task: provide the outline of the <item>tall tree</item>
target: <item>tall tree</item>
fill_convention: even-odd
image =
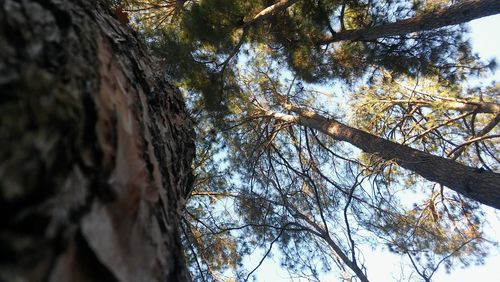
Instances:
[[[455,72],[454,65],[470,65],[475,59],[470,51],[468,42],[462,37],[462,30],[455,25],[498,12],[498,4],[494,1],[466,1],[460,4],[449,6],[447,1],[436,1],[431,5],[417,0],[411,4],[404,1],[379,2],[367,1],[283,1],[257,1],[247,2],[235,0],[230,1],[206,0],[202,1],[183,1],[183,13],[179,14],[175,25],[166,25],[165,21],[137,26],[151,37],[151,46],[161,54],[169,54],[190,59],[167,64],[175,77],[186,82],[184,86],[204,93],[207,107],[223,104],[235,94],[234,72],[237,55],[249,44],[267,44],[273,49],[275,58],[287,62],[291,69],[307,81],[322,81],[326,79],[341,78],[351,82],[379,67],[383,67],[399,73],[418,74],[438,74],[449,79],[461,78],[460,72]],[[383,32],[362,41],[354,41],[350,38],[338,40],[337,44],[323,45],[325,38],[347,32],[364,32],[373,28],[384,29],[388,21],[398,25],[405,21],[411,28],[402,29],[396,34]],[[474,7],[473,11],[462,17],[456,17],[451,21],[443,22],[444,14],[463,15],[462,11],[468,7]],[[133,2],[131,10],[142,8],[149,1]],[[146,21],[150,19],[147,14],[141,14]],[[161,10],[163,6],[156,6],[157,11]]]
[[[2,224],[0,231],[0,281],[187,281],[189,276],[183,260],[179,237],[179,209],[183,208],[185,195],[189,193],[192,183],[191,161],[194,156],[192,123],[186,112],[181,93],[164,78],[142,43],[130,28],[119,22],[105,1],[21,1],[5,0],[0,5],[0,136],[0,200]]]
[[[356,276],[364,280],[370,278],[370,266],[364,264],[357,248],[369,236],[373,242],[387,244],[388,249],[406,257],[423,280],[430,280],[440,266],[450,269],[458,262],[465,264],[481,259],[487,252],[488,245],[481,228],[483,221],[478,204],[434,184],[419,179],[407,171],[394,169],[397,150],[374,149],[370,142],[376,140],[408,152],[405,166],[425,175],[423,162],[415,161],[415,151],[437,161],[464,169],[478,177],[482,176],[479,162],[469,162],[466,157],[452,161],[444,149],[423,148],[418,142],[406,143],[397,130],[393,138],[359,124],[349,124],[341,113],[362,109],[336,107],[326,102],[318,91],[309,91],[308,81],[330,84],[341,81],[356,87],[358,83],[376,89],[386,85],[383,76],[388,72],[396,79],[432,78],[443,83],[444,88],[453,88],[455,82],[494,67],[479,60],[463,36],[465,28],[442,23],[439,13],[451,13],[460,6],[450,6],[448,1],[388,1],[224,1],[209,0],[190,3],[175,25],[153,30],[139,26],[151,40],[151,47],[161,56],[172,55],[188,59],[166,65],[172,75],[186,91],[196,107],[204,106],[218,112],[204,115],[201,119],[216,124],[209,138],[223,148],[216,158],[227,155],[227,160],[218,169],[215,162],[202,167],[205,182],[199,185],[187,210],[185,240],[190,248],[192,271],[209,280],[233,272],[236,279],[248,279],[261,262],[246,269],[240,265],[242,256],[248,255],[255,248],[263,248],[265,256],[278,247],[283,255],[283,266],[293,273],[317,280],[319,270],[337,268],[345,277]],[[290,114],[277,94],[285,96],[289,104],[315,110],[314,115],[327,117],[320,122],[335,120],[367,138],[355,145],[372,153],[386,152],[387,164],[381,167],[380,155],[363,156],[356,160],[349,146],[344,146],[332,138],[304,128],[300,124],[301,118],[283,119],[268,112]],[[428,26],[407,25],[412,28],[396,34],[380,34],[368,40],[343,40],[326,45],[322,40],[347,31],[371,31],[375,28],[392,27],[419,19]],[[469,106],[480,97],[475,97],[464,103],[448,103],[447,117],[454,118],[448,113],[458,110],[478,116]],[[452,143],[455,147],[465,140],[456,125],[448,122],[441,132],[458,132]],[[412,205],[406,205],[398,193],[399,189],[406,191],[420,191]],[[459,176],[452,185],[450,176],[442,174],[442,183],[468,193]],[[442,101],[422,107],[422,116],[446,105]],[[445,143],[451,140],[437,134],[425,136],[433,144]],[[478,199],[495,207],[499,201],[480,193]],[[251,21],[271,10],[277,11],[263,20]],[[486,190],[498,195],[495,187],[483,180]],[[429,129],[436,125],[424,120],[417,124]],[[482,155],[490,150],[495,156],[495,146],[480,149]],[[498,180],[498,173],[493,169],[485,174]],[[447,167],[440,165],[438,170],[425,170],[433,175]],[[485,111],[495,112],[495,102],[487,100],[491,108]],[[388,112],[396,124],[403,119]],[[471,19],[463,17],[451,24],[462,23]],[[209,252],[207,244],[214,245],[217,252]],[[484,5],[474,17],[479,17],[486,10]],[[226,259],[236,252],[238,258],[233,261]],[[217,171],[217,175],[206,177],[207,171]],[[226,249],[220,242],[231,242]],[[332,251],[321,254],[321,248]],[[426,176],[432,180],[439,180],[434,176]],[[318,119],[310,122],[318,126]],[[374,111],[363,111],[368,115]]]
[[[133,17],[145,20],[137,25],[157,55],[166,57],[165,66],[184,89],[202,123],[208,121],[217,126],[212,130],[199,129],[205,152],[201,154],[198,185],[186,214],[184,238],[190,248],[192,268],[202,278],[217,278],[233,270],[237,279],[248,279],[254,271],[240,269],[241,256],[260,246],[268,255],[277,245],[286,257],[284,266],[295,273],[304,273],[317,278],[319,264],[330,270],[333,264],[347,276],[354,274],[363,280],[369,279],[369,267],[361,262],[357,247],[365,240],[380,243],[379,238],[393,251],[406,256],[422,279],[428,281],[440,266],[451,267],[458,261],[467,264],[485,255],[488,246],[481,229],[483,218],[477,203],[445,189],[445,184],[464,194],[469,193],[471,184],[477,180],[489,194],[476,193],[475,199],[498,207],[498,191],[486,181],[480,182],[483,174],[498,182],[497,169],[494,165],[497,147],[491,145],[495,140],[496,100],[475,98],[450,100],[429,98],[414,101],[411,93],[404,105],[389,97],[395,107],[386,113],[354,106],[350,108],[334,107],[306,84],[313,82],[334,84],[336,92],[352,87],[347,93],[363,84],[377,95],[390,83],[384,77],[388,72],[396,79],[434,79],[450,90],[474,74],[480,74],[495,66],[494,62],[485,63],[472,53],[470,44],[463,35],[467,28],[460,23],[498,12],[498,5],[490,1],[464,1],[455,5],[450,1],[338,1],[328,0],[274,1],[204,0],[200,1],[179,1],[167,21],[153,23],[146,12]],[[441,174],[449,166],[468,172],[469,179]],[[372,128],[368,121],[356,124],[341,115],[350,111],[359,113],[352,121],[363,121],[374,115]],[[417,190],[423,194],[409,204],[401,194]],[[356,150],[337,139],[349,141],[369,153],[354,157]],[[477,159],[468,160],[467,143],[476,149]],[[223,152],[214,155],[221,163],[208,161],[206,156],[216,151]],[[136,11],[148,1],[129,1]],[[439,164],[436,169],[427,169],[423,159]],[[320,125],[332,125],[340,132],[330,132]],[[415,172],[441,184],[436,184],[416,177]],[[422,138],[413,140],[411,132],[421,132]],[[397,106],[409,109],[400,116]],[[149,5],[160,15],[161,6]],[[202,106],[215,112],[202,114]],[[359,91],[359,97],[369,96],[369,92]],[[464,7],[469,7],[470,15],[463,15]],[[315,109],[311,115],[299,109]],[[321,248],[332,250],[327,254],[320,254]],[[465,124],[458,125],[452,121],[456,119]],[[324,137],[318,130],[331,134]],[[237,252],[236,260],[228,259]],[[458,109],[462,117],[453,115]]]
[[[218,236],[227,241],[229,235],[233,236],[232,242],[240,258],[258,246],[264,248],[266,253],[278,248],[284,257],[283,266],[297,275],[308,273],[308,279],[318,279],[318,269],[331,269],[337,267],[346,278],[353,274],[369,281],[371,267],[362,261],[358,248],[367,237],[358,234],[368,231],[385,240],[390,250],[405,255],[415,262],[415,272],[429,280],[440,266],[452,267],[454,259],[468,263],[484,255],[486,249],[481,228],[482,220],[476,206],[431,186],[423,191],[430,198],[423,197],[422,203],[416,201],[408,207],[398,201],[396,183],[374,179],[378,186],[371,196],[369,187],[371,167],[357,161],[337,142],[331,138],[303,128],[296,120],[285,120],[273,117],[258,109],[263,107],[277,109],[281,104],[271,104],[270,97],[278,97],[274,92],[289,93],[289,98],[303,104],[314,97],[315,92],[308,93],[301,85],[280,86],[280,79],[272,80],[278,72],[260,72],[261,76],[249,71],[252,77],[240,76],[241,81],[247,84],[244,97],[232,106],[234,114],[226,120],[225,130],[208,134],[219,140],[224,134],[229,136],[220,146],[229,146],[228,157],[231,161],[229,172],[237,171],[238,180],[232,185],[212,183],[205,185],[201,184],[194,193],[187,220],[194,222],[189,226],[196,230],[197,238],[209,242]],[[247,273],[235,264],[238,279],[248,278],[255,266],[251,265]],[[206,257],[198,260],[202,264],[210,265],[212,259]],[[205,266],[201,266],[202,272],[194,269],[194,273],[203,273]],[[217,178],[224,179],[223,173],[218,173]],[[212,274],[220,268],[211,267]],[[430,257],[422,257],[425,252]],[[207,120],[206,116],[199,120]]]
[[[360,130],[350,127],[331,118],[327,118],[314,112],[303,108],[299,108],[290,104],[283,103],[284,108],[297,114],[296,116],[270,111],[265,111],[264,114],[273,118],[287,122],[300,124],[319,131],[330,136],[336,140],[345,141],[361,149],[365,152],[379,156],[387,160],[390,160],[405,168],[417,173],[428,180],[437,182],[463,195],[471,198],[487,205],[500,209],[500,174],[462,165],[446,158],[439,157],[392,142]]]

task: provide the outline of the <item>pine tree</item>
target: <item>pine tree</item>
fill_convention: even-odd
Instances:
[[[1,279],[68,280],[80,279],[135,280],[186,280],[178,243],[180,235],[194,280],[249,279],[265,258],[279,248],[284,269],[315,279],[333,269],[343,279],[369,281],[371,268],[363,260],[359,247],[365,243],[384,244],[388,250],[406,256],[418,276],[429,282],[438,268],[483,261],[490,245],[483,231],[484,218],[478,202],[499,208],[498,177],[498,85],[472,89],[461,82],[494,68],[495,62],[484,62],[474,55],[464,35],[466,21],[500,12],[500,2],[491,0],[448,1],[226,0],[126,0],[105,2],[71,1],[5,1],[1,7],[2,29],[0,88],[6,94],[0,105],[0,135],[4,143],[0,151],[0,186],[3,214]],[[191,125],[178,92],[156,74],[167,70],[184,91],[197,125],[197,149],[195,190],[191,191],[190,162],[193,155]],[[124,26],[130,22],[157,58],[154,63],[138,40]],[[256,266],[242,265],[244,258],[260,248],[265,254]],[[325,84],[336,92],[336,99],[324,98]],[[409,194],[420,191],[409,204],[402,193]],[[181,223],[178,216],[190,195]],[[332,105],[345,98],[350,105]]]
[[[454,4],[449,1],[353,1],[320,0],[286,1],[195,0],[189,1],[127,1],[141,32],[157,57],[164,58],[165,67],[184,90],[197,117],[199,141],[201,145],[197,185],[185,215],[184,233],[194,277],[218,280],[231,271],[237,279],[248,279],[256,269],[243,269],[240,259],[256,248],[264,248],[266,255],[278,247],[283,255],[283,266],[294,273],[302,273],[318,280],[319,265],[328,270],[335,267],[345,279],[353,274],[363,281],[369,280],[370,266],[364,265],[357,247],[365,240],[378,244],[383,240],[389,250],[406,256],[422,279],[428,282],[441,264],[450,269],[457,261],[466,264],[481,260],[489,246],[482,232],[483,219],[479,202],[499,208],[498,177],[498,104],[494,88],[467,91],[462,83],[495,67],[495,62],[485,62],[473,54],[465,36],[467,20],[500,13],[500,3],[490,0],[464,1]],[[435,83],[439,93],[415,95],[416,80]],[[350,107],[336,106],[322,94],[325,85],[331,86],[336,100],[351,99]],[[399,196],[399,190],[411,193],[418,190],[424,195],[409,203]],[[413,90],[405,94],[398,84],[402,82]],[[358,151],[346,142],[364,151],[358,157]]]

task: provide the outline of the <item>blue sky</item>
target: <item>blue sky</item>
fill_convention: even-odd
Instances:
[[[496,58],[498,63],[500,63],[500,36],[498,36],[500,27],[500,15],[497,15],[476,20],[470,23],[471,31],[471,37],[474,50],[484,59]],[[434,281],[445,282],[468,282],[473,281],[490,282],[499,281],[500,273],[500,248],[495,249],[491,249],[491,253],[486,259],[484,265],[478,266],[472,265],[464,269],[455,268],[449,275],[442,269],[435,274]],[[368,276],[371,282],[379,282],[398,281],[401,274],[401,261],[399,256],[385,252],[377,251],[372,251],[365,248],[364,254],[368,271]],[[255,273],[259,282],[301,281],[305,280],[291,280],[286,272],[280,269],[278,258],[268,258],[259,269]],[[495,238],[500,239],[500,213],[491,208],[485,207],[487,217],[490,223],[490,227],[487,231],[489,238]],[[248,261],[248,267],[253,268],[256,263],[260,260],[260,257],[254,256],[255,259]],[[338,281],[335,275],[323,277],[324,281]],[[500,82],[500,70],[495,73],[492,79]],[[414,281],[407,276],[401,281]]]

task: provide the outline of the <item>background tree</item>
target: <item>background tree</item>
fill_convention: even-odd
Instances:
[[[297,122],[278,119],[262,112],[263,105],[271,107],[269,98],[287,94],[291,101],[304,105],[312,103],[317,92],[308,90],[303,84],[283,83],[288,78],[279,78],[280,71],[272,70],[270,66],[255,66],[256,70],[246,72],[238,78],[245,85],[243,99],[233,103],[230,108],[236,113],[226,117],[226,127],[218,131],[209,129],[211,138],[217,138],[221,147],[227,147],[230,164],[228,169],[236,180],[232,186],[228,183],[222,186],[218,184],[200,185],[193,194],[192,206],[198,207],[194,216],[190,209],[188,218],[203,226],[206,239],[221,234],[232,234],[238,248],[238,253],[243,256],[255,248],[262,247],[267,254],[278,248],[284,257],[283,263],[292,273],[318,279],[320,269],[326,270],[338,268],[343,278],[356,274],[367,280],[366,267],[369,278],[369,266],[363,265],[357,246],[370,242],[374,244],[386,244],[390,250],[402,254],[414,262],[417,273],[426,279],[430,279],[439,266],[452,267],[458,262],[467,264],[473,261],[480,261],[487,251],[488,243],[482,232],[483,219],[477,205],[466,201],[449,192],[426,188],[426,196],[411,203],[398,201],[400,188],[392,188],[400,177],[379,177],[376,166],[351,159],[352,152],[331,138],[303,128]],[[248,279],[253,267],[246,271],[236,264],[235,273],[239,280]],[[407,182],[405,189],[414,189],[423,185],[417,182]],[[248,61],[265,63],[256,56]],[[207,115],[199,120],[210,120]],[[223,168],[229,163],[225,159]]]
[[[353,116],[353,123],[364,129],[391,140],[395,140],[403,144],[412,144],[421,150],[448,157],[454,160],[458,159],[467,164],[478,167],[482,166],[485,170],[498,171],[498,161],[494,155],[494,139],[498,137],[496,126],[500,120],[500,106],[496,100],[499,88],[498,84],[480,88],[464,88],[459,85],[447,85],[443,82],[428,78],[416,79],[407,78],[394,80],[389,75],[385,75],[377,84],[378,88],[371,86],[361,88],[359,92],[353,93],[353,108],[357,111]],[[426,128],[423,123],[431,126]],[[475,146],[476,150],[469,150]]]
[[[494,62],[483,62],[471,52],[470,44],[464,37],[465,27],[456,25],[478,17],[500,12],[495,1],[464,1],[455,5],[447,1],[251,1],[183,1],[182,11],[169,20],[176,23],[137,24],[157,55],[179,60],[165,62],[165,66],[184,89],[196,111],[203,107],[211,111],[200,113],[199,122],[212,124],[212,130],[199,129],[199,136],[207,136],[222,147],[216,158],[229,158],[222,163],[214,162],[199,166],[201,179],[188,207],[185,238],[193,247],[190,253],[201,257],[193,271],[208,279],[220,277],[232,269],[237,279],[248,279],[253,271],[240,267],[241,257],[257,248],[263,248],[268,255],[278,246],[289,262],[283,265],[292,272],[317,277],[319,261],[329,270],[336,265],[345,278],[356,275],[361,279],[369,279],[369,268],[360,261],[357,246],[364,243],[386,244],[390,250],[405,255],[423,280],[430,280],[439,266],[451,267],[458,261],[467,264],[482,257],[487,251],[488,243],[482,232],[483,218],[478,204],[420,178],[408,171],[397,169],[394,160],[399,158],[414,166],[412,159],[386,155],[381,160],[379,151],[373,151],[367,139],[354,145],[371,153],[352,158],[358,151],[337,141],[318,132],[320,124],[334,120],[342,125],[387,144],[387,140],[395,141],[412,155],[416,149],[447,164],[436,166],[444,170],[449,165],[467,169],[475,180],[483,180],[490,194],[478,193],[489,205],[498,206],[498,192],[477,166],[487,165],[491,170],[484,174],[498,180],[494,158],[484,157],[496,155],[495,141],[496,109],[487,113],[470,107],[470,102],[481,100],[468,94],[464,100],[460,82],[495,67]],[[411,84],[415,80],[432,82],[452,94],[454,104],[445,107],[446,98],[436,102],[416,103],[402,114],[395,110],[401,103],[386,111],[377,100],[385,94],[400,98],[390,87],[399,81]],[[308,83],[330,84],[340,100],[353,93],[352,109],[327,105],[325,97]],[[480,148],[475,161],[447,154],[476,142],[492,142]],[[205,245],[218,241],[232,247],[207,257]],[[400,194],[418,190],[425,194],[409,204]],[[317,117],[304,124],[296,113],[308,113]],[[235,252],[239,254],[225,269],[220,263]],[[440,181],[441,185],[454,186],[449,181],[459,179],[445,175]],[[452,122],[470,118],[474,115],[481,117],[476,121],[466,120],[468,126]],[[486,97],[485,102],[493,108],[499,103]],[[325,247],[332,251],[327,255],[319,252]],[[418,139],[410,135],[413,131],[423,136]],[[462,185],[461,194],[468,194],[469,190]],[[465,16],[464,7],[473,12]],[[343,114],[350,111],[354,113],[351,117]]]

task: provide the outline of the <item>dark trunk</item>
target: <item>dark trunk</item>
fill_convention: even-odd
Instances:
[[[469,0],[467,1],[462,1],[447,8],[434,11],[427,14],[414,17],[396,22],[383,25],[370,27],[365,29],[353,30],[347,30],[339,32],[330,37],[322,39],[319,43],[325,44],[342,41],[355,41],[372,40],[383,37],[400,35],[436,29],[442,27],[464,23],[475,19],[500,13],[500,1],[496,0]]]
[[[2,223],[0,234],[0,281],[188,281],[178,234],[179,213],[192,184],[191,161],[194,155],[192,126],[179,91],[158,75],[162,71],[155,68],[144,47],[130,29],[117,21],[103,3],[89,0],[71,1],[49,0],[3,0],[0,5],[0,213]]]

